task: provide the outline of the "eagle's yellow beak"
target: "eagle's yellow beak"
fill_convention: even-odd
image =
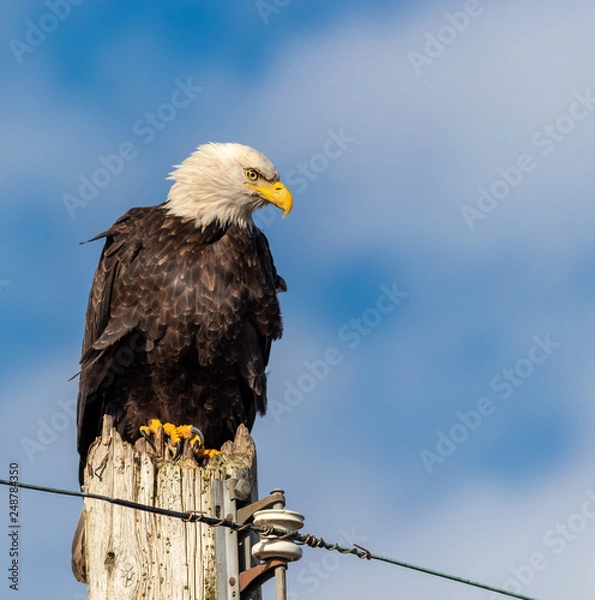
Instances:
[[[266,200],[284,211],[283,218],[289,214],[292,208],[293,204],[292,194],[285,185],[278,181],[273,183],[269,182],[264,182],[259,185],[248,183],[244,184],[248,187],[258,192],[262,198]]]

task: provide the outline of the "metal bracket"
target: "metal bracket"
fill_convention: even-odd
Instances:
[[[237,519],[239,523],[244,524],[252,522],[254,513],[260,510],[264,510],[278,507],[283,508],[286,503],[284,493],[284,491],[279,489],[274,489],[269,496],[247,505],[237,511]]]
[[[280,559],[271,559],[240,573],[240,599],[243,600],[247,598],[267,581],[275,576],[277,567],[286,568],[287,562]]]
[[[252,491],[252,487],[249,481],[245,479],[239,479],[231,478],[226,481],[229,491],[230,495],[230,499],[242,502],[244,502],[249,498]]]
[[[276,576],[279,583],[281,577],[283,581],[288,561],[282,557],[266,558],[262,563],[256,564],[251,550],[258,541],[258,535],[250,531],[228,531],[218,527],[215,531],[217,552],[221,554],[221,560],[217,560],[217,596],[229,600],[248,600],[261,597],[258,590],[267,581]],[[218,516],[228,515],[230,519],[243,525],[252,523],[256,512],[271,509],[282,509],[285,505],[285,498],[283,490],[277,489],[272,490],[269,496],[248,504],[250,497],[256,493],[247,479],[231,478],[223,482],[215,482],[213,496]]]

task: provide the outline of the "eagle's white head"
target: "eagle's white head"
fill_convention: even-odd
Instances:
[[[257,209],[271,203],[283,210],[285,217],[292,209],[292,194],[279,180],[279,176],[275,167],[264,155],[251,147],[234,143],[210,143],[200,146],[167,177],[175,181],[170,190],[165,207],[170,213],[185,219],[193,219],[198,227],[203,227],[217,220],[221,225],[237,224],[245,226],[252,226],[252,213]]]

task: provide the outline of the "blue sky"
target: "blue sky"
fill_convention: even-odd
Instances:
[[[74,423],[68,412],[73,397],[87,296],[101,244],[78,245],[111,225],[129,207],[162,203],[170,186],[165,176],[198,145],[211,140],[248,143],[268,155],[294,192],[294,210],[287,220],[268,210],[259,217],[289,291],[282,298],[286,335],[273,349],[270,371],[270,412],[255,425],[261,494],[277,486],[286,489],[289,507],[306,514],[306,528],[331,540],[347,535],[379,553],[503,585],[543,600],[565,597],[571,580],[574,598],[591,598],[594,576],[588,566],[595,534],[588,502],[593,479],[593,299],[595,295],[593,223],[595,104],[593,6],[584,0],[573,0],[564,6],[548,1],[344,2],[295,0],[263,17],[256,3],[147,2],[68,5],[55,29],[31,46],[31,26],[52,25],[48,3],[21,2],[4,9],[0,30],[2,157],[1,178],[5,200],[0,209],[0,329],[3,341],[0,374],[1,457],[19,463],[23,480],[75,489],[78,481]],[[307,550],[303,559],[289,569],[290,599],[394,597],[482,599],[490,594],[348,557],[323,562],[319,551]],[[77,501],[22,493],[22,597],[77,600],[84,589],[70,575],[70,539],[81,507]],[[122,165],[85,201],[79,188],[108,162]],[[26,445],[57,417],[67,424],[32,455]],[[536,553],[544,558],[528,581],[518,575]],[[169,103],[180,88],[187,103],[172,111]],[[66,207],[64,197],[79,197],[78,205]]]

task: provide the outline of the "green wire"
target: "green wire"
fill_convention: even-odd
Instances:
[[[396,560],[388,557],[372,554],[370,558],[380,561],[392,564],[438,577],[497,593],[521,600],[535,600],[534,598],[500,589],[489,585],[452,575],[447,574],[439,571],[426,568]]]
[[[404,562],[388,557],[372,553],[363,549],[343,547],[325,542],[322,538],[318,539],[309,535],[295,534],[291,537],[296,540],[313,547],[320,547],[330,550],[335,550],[341,553],[348,554],[354,554],[360,558],[380,561],[395,565],[445,579],[497,593],[521,600],[536,600],[535,598],[511,592],[485,584],[439,571]]]

